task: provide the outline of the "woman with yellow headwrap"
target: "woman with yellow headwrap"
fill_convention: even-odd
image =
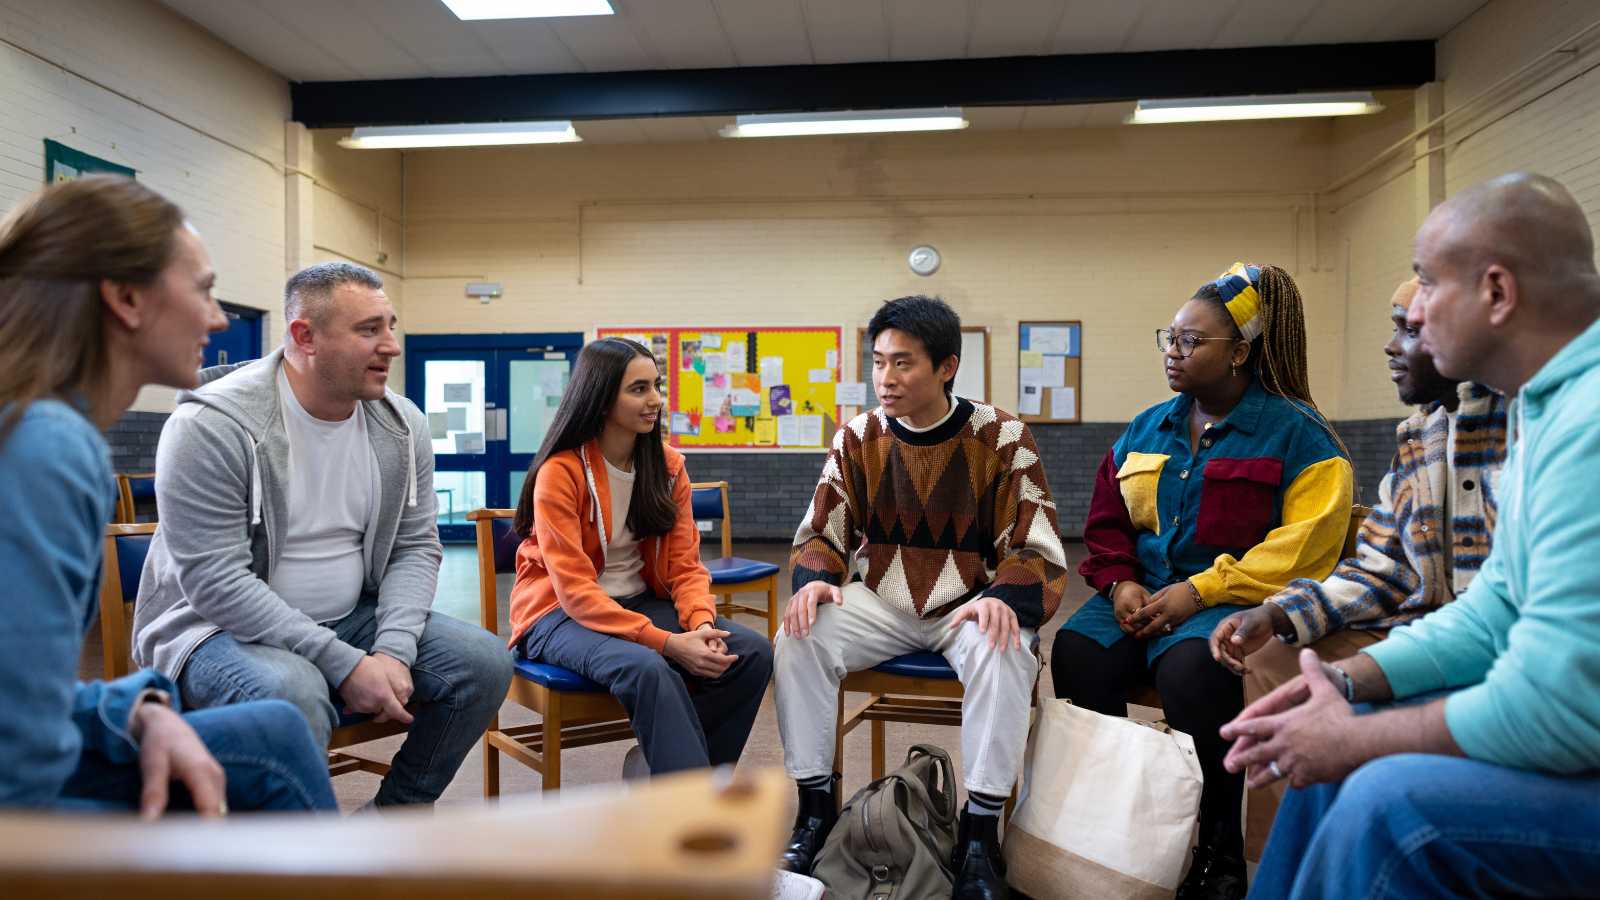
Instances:
[[[1056,695],[1103,714],[1124,716],[1129,688],[1154,680],[1169,724],[1193,736],[1204,777],[1197,856],[1178,895],[1182,899],[1244,897],[1245,881],[1240,813],[1243,777],[1228,774],[1221,764],[1227,749],[1217,730],[1243,708],[1241,679],[1212,660],[1206,638],[1221,618],[1273,595],[1295,578],[1323,578],[1339,559],[1352,501],[1353,472],[1342,443],[1314,405],[1307,383],[1303,304],[1294,281],[1280,267],[1239,264],[1201,288],[1179,308],[1170,326],[1155,332],[1168,382],[1178,396],[1140,413],[1116,442],[1100,466],[1083,538],[1090,554],[1079,570],[1097,592],[1058,633],[1050,658]]]

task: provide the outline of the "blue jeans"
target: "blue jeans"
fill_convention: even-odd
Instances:
[[[1365,764],[1343,782],[1290,790],[1281,804],[1249,898],[1338,898],[1593,895],[1600,882],[1600,776],[1559,776],[1514,769],[1464,758],[1417,754],[1383,757]]]
[[[225,771],[227,804],[232,811],[336,810],[336,803],[329,777],[325,751],[314,742],[298,709],[283,701],[263,701],[188,713],[183,716]],[[117,764],[97,753],[85,751],[54,805],[65,810],[138,810],[143,781],[138,762]],[[180,782],[174,781],[170,787],[168,810],[193,810],[192,799]]]
[[[415,719],[374,800],[378,806],[433,803],[451,782],[466,755],[476,745],[504,701],[512,674],[512,656],[496,635],[443,614],[430,614],[418,644],[417,657],[411,669],[414,691],[409,705]],[[319,746],[326,747],[335,728],[352,720],[340,714],[344,704],[337,690],[308,659],[281,648],[239,642],[224,632],[203,641],[185,664],[179,678],[180,691],[187,706],[205,708],[267,698],[285,699],[301,710]],[[369,652],[376,637],[376,604],[365,603],[331,626],[341,641]]]

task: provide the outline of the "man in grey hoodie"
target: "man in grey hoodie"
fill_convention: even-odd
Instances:
[[[478,627],[430,612],[442,551],[437,532],[432,452],[427,421],[414,404],[386,389],[389,364],[400,352],[394,311],[375,272],[347,263],[324,263],[294,275],[286,286],[284,347],[263,359],[202,372],[202,387],[182,394],[158,445],[156,491],[161,523],[145,565],[135,614],[134,657],[177,680],[186,703],[197,708],[277,697],[299,706],[324,746],[335,727],[358,715],[409,723],[411,729],[375,799],[377,805],[434,802],[498,711],[511,677],[511,660],[499,639]]]

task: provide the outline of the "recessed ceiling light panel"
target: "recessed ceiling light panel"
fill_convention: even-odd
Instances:
[[[466,21],[553,17],[612,15],[614,11],[608,0],[441,0],[457,18]]]

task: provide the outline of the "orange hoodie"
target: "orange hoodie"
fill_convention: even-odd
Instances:
[[[573,619],[590,630],[634,641],[660,652],[670,634],[641,614],[623,608],[598,585],[598,573],[604,570],[607,539],[622,523],[612,523],[608,475],[602,461],[598,440],[586,446],[552,455],[537,471],[534,498],[534,529],[517,549],[516,580],[510,595],[513,647],[536,621],[559,606]],[[670,488],[679,513],[669,534],[640,540],[644,582],[655,596],[671,599],[679,613],[679,625],[688,632],[715,620],[715,599],[709,590],[711,577],[701,561],[699,533],[692,512],[690,481],[685,471],[683,454],[671,447],[664,447]]]

